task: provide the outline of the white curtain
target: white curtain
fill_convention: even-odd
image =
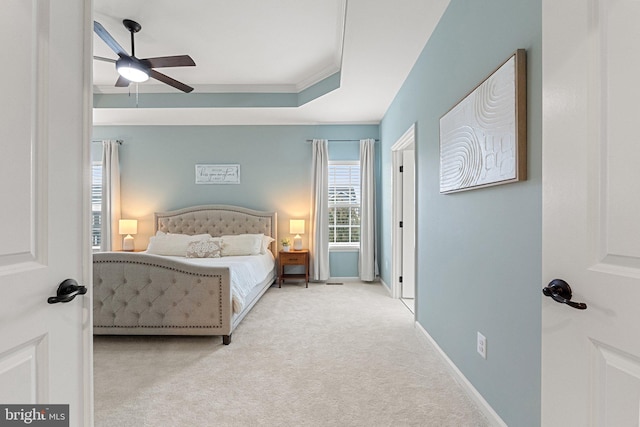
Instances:
[[[329,279],[329,226],[328,221],[329,217],[328,212],[328,141],[314,139],[312,143],[312,184],[311,207],[310,243],[311,267],[311,278],[315,281],[325,281]]]
[[[360,279],[364,281],[374,281],[378,273],[377,258],[376,214],[375,181],[375,139],[366,139],[360,141],[361,199],[361,226],[359,260],[359,269]]]
[[[118,225],[121,215],[120,192],[119,148],[120,142],[113,140],[103,140],[102,165],[102,209],[101,213],[102,217],[101,232],[101,250],[105,251],[118,250],[122,249],[122,240],[119,234]]]

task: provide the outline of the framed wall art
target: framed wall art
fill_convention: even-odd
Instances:
[[[440,119],[440,193],[449,193],[526,180],[526,162],[527,139],[526,112],[526,50],[520,49]]]
[[[195,184],[240,184],[240,164],[195,164]]]

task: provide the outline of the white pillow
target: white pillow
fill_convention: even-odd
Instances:
[[[205,240],[193,241],[188,244],[186,252],[186,258],[217,258],[221,256],[221,250],[220,243],[219,239],[207,239]]]
[[[222,244],[221,249],[221,256],[235,256],[256,255],[260,254],[263,249],[263,234],[244,234],[240,235],[227,235],[221,237]]]
[[[185,257],[189,243],[196,241],[212,239],[209,234],[192,235],[178,234],[170,234],[157,235],[150,238],[147,253],[159,255],[172,256],[180,256]]]
[[[264,253],[270,252],[269,247],[270,244],[275,241],[275,239],[269,236],[263,235],[263,243],[261,251],[261,254],[266,254]]]

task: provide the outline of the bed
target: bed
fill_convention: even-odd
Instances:
[[[230,344],[233,331],[265,292],[275,282],[277,259],[277,214],[228,205],[207,205],[154,214],[154,224],[157,235],[190,238],[205,234],[228,241],[246,236],[265,235],[261,254],[246,256],[233,253],[217,258],[187,258],[183,256],[168,256],[145,252],[102,252],[93,254],[93,330],[95,335],[205,335],[222,336],[224,345]],[[255,282],[247,285],[248,277]]]

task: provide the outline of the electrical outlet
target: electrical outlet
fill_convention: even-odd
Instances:
[[[477,332],[477,351],[485,360],[487,357],[487,341],[485,336],[484,336],[479,332]]]

